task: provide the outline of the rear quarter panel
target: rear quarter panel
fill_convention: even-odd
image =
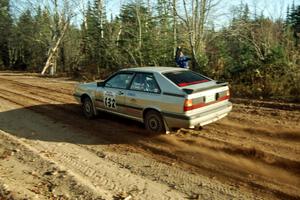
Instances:
[[[185,96],[186,94],[181,90],[173,83],[161,74],[159,73],[154,74],[154,75],[160,87],[161,91],[161,93],[158,99],[160,103],[160,108],[162,112],[177,113],[183,113],[183,107]]]

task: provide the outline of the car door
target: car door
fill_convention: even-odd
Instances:
[[[115,112],[123,114],[125,113],[125,107],[124,109],[125,101],[125,96],[126,90],[128,87],[132,79],[134,74],[132,73],[121,72],[116,74],[104,82],[103,86],[97,88],[96,97],[96,106],[98,109],[105,110],[111,112]]]
[[[136,73],[135,77],[133,79],[128,91],[127,90],[125,102],[126,104],[126,112],[127,114],[139,119],[142,119],[143,115],[143,112],[144,108],[151,107],[159,107],[160,95],[161,92],[159,87],[152,73]]]

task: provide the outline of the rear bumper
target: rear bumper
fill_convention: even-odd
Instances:
[[[228,101],[224,104],[223,105],[207,111],[195,114],[191,116],[174,114],[167,113],[163,113],[164,120],[165,120],[169,128],[193,128],[196,126],[203,126],[210,123],[214,122],[226,116],[232,109],[232,103]]]

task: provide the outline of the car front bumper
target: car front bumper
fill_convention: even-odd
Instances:
[[[163,116],[165,121],[169,128],[193,128],[196,126],[203,126],[216,121],[228,115],[228,114],[232,109],[232,103],[228,101],[226,103],[220,106],[214,108],[207,111],[201,112],[190,116],[184,115],[173,114],[167,113],[163,113]]]

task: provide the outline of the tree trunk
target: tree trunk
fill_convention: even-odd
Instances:
[[[173,55],[175,58],[176,54],[176,50],[178,45],[177,42],[177,21],[176,10],[177,0],[173,0]]]
[[[136,13],[138,25],[138,51],[140,62],[141,67],[143,64],[143,60],[141,51],[142,47],[142,24],[140,14],[140,7],[136,7]]]
[[[117,40],[116,38],[117,43],[117,47],[119,47],[119,44],[122,33],[123,29],[122,23],[121,22],[117,36]]]
[[[105,38],[104,37],[104,29],[103,31],[104,25],[104,4],[103,0],[99,0],[98,3],[98,12],[100,19],[100,29],[101,39]]]
[[[53,62],[55,58],[56,60],[57,55],[57,51],[60,46],[60,45],[65,34],[68,28],[68,24],[70,23],[66,22],[64,26],[64,27],[63,31],[61,35],[58,39],[54,47],[55,48],[52,48],[49,55],[46,63],[41,73],[43,76],[47,70],[51,65],[51,62]]]

